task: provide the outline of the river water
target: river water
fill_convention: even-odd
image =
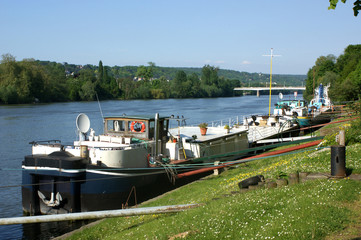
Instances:
[[[153,115],[158,112],[161,116],[184,116],[188,125],[197,124],[201,122],[210,122],[214,120],[223,121],[224,124],[228,123],[229,119],[238,116],[240,121],[245,116],[253,114],[268,114],[269,97],[265,95],[259,97],[253,96],[247,96],[228,98],[198,99],[176,99],[156,100],[102,101],[99,108],[98,102],[75,102],[44,104],[0,106],[0,137],[1,141],[0,148],[0,218],[17,217],[22,216],[21,191],[21,164],[25,155],[31,154],[31,146],[29,142],[34,141],[58,139],[64,144],[70,143],[77,138],[75,119],[79,113],[87,114],[91,122],[91,126],[98,135],[103,131],[101,108],[104,116],[120,115],[124,113],[128,115]],[[0,226],[0,239],[49,239],[70,231],[68,223],[61,223],[51,223],[23,225]],[[272,96],[272,106],[278,101],[278,96]],[[286,95],[283,99],[294,99],[293,95]],[[70,227],[80,227],[79,223]],[[297,98],[302,100],[302,95]]]

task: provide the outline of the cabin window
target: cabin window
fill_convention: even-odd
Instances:
[[[166,132],[168,131],[168,120],[164,120],[163,130]]]
[[[107,124],[107,131],[114,131],[114,121],[112,121],[108,120],[106,126]]]
[[[155,126],[155,122],[154,121],[150,121],[149,124],[150,132],[153,132],[154,133]]]
[[[125,131],[125,125],[124,121],[120,120],[108,120],[107,123],[107,130],[110,131],[120,132],[121,131]]]
[[[128,122],[128,130],[129,128],[131,132],[145,132],[146,128],[146,123],[143,121],[130,121],[132,122]]]
[[[115,120],[114,123],[114,130],[117,131],[125,131],[125,125],[124,121],[119,120]]]

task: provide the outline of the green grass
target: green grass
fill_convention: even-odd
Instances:
[[[263,159],[239,165],[217,176],[212,176],[185,186],[142,206],[157,206],[196,203],[202,203],[201,207],[174,214],[166,214],[107,219],[94,226],[72,235],[69,239],[168,239],[175,236],[183,236],[187,239],[322,239],[329,234],[340,231],[349,224],[353,213],[345,205],[359,200],[361,189],[361,182],[346,179],[340,180],[321,180],[309,181],[296,185],[273,189],[263,189],[251,191],[244,193],[233,193],[238,190],[238,182],[254,175],[262,174],[267,178],[274,178],[279,172],[290,173],[306,171],[330,173],[330,150],[326,148],[316,151],[314,147],[297,153]],[[346,167],[354,173],[361,173],[361,143],[346,147]]]

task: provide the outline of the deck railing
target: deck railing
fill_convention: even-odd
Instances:
[[[232,127],[236,125],[240,125],[243,124],[244,119],[249,117],[252,115],[237,115],[239,116],[235,116],[227,118],[216,120],[211,121],[207,121],[209,127],[223,127],[226,125]],[[189,126],[198,126],[198,124],[192,124]],[[254,113],[256,114],[251,114],[254,115],[263,115],[259,113]]]

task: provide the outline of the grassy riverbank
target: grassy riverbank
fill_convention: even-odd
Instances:
[[[268,178],[276,178],[277,176],[296,172],[311,172],[330,173],[330,149],[326,147],[317,150],[313,148],[279,156],[267,158],[243,164],[228,170],[217,176],[211,176],[178,189],[142,206],[156,206],[198,203],[203,206],[178,213],[107,219],[93,226],[74,233],[69,239],[174,239],[184,237],[188,239],[321,239],[327,238],[332,239],[342,239],[341,234],[348,236],[345,240],[358,236],[360,229],[351,227],[357,224],[361,215],[360,204],[361,182],[352,180],[348,178],[340,180],[330,180],[326,179],[309,181],[295,185],[272,189],[262,189],[239,193],[238,182],[254,175],[261,174]],[[355,174],[361,174],[361,144],[357,143],[347,147],[346,164],[348,170]]]

